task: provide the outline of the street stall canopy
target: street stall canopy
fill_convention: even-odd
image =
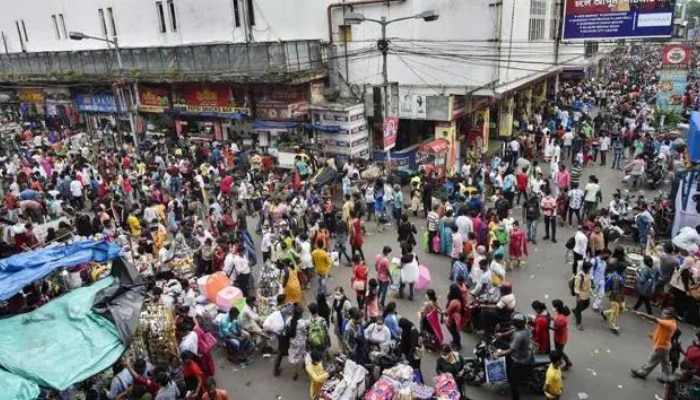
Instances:
[[[450,147],[450,142],[445,139],[437,139],[430,142],[424,144],[419,147],[419,152],[427,152],[437,154],[443,153],[448,151]]]
[[[25,379],[47,388],[65,390],[75,383],[80,382],[108,368],[116,362],[128,346],[137,323],[145,296],[145,288],[137,271],[120,257],[112,263],[111,275],[89,286],[78,288],[29,313],[17,315],[0,321],[0,366],[20,379]],[[0,386],[4,378],[0,374]]]
[[[19,376],[0,370],[0,386],[2,389],[3,395],[10,399],[17,400],[32,400],[37,398],[40,394],[40,390],[37,384]]]
[[[27,285],[36,280],[43,278],[56,269],[74,267],[91,261],[102,263],[116,259],[120,254],[120,247],[114,243],[87,241],[83,241],[64,245],[41,249],[32,252],[22,253],[0,260],[0,301],[6,300],[18,293]]]

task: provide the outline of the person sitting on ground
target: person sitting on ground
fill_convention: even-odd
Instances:
[[[243,329],[242,323],[239,317],[239,311],[236,307],[232,307],[227,315],[223,317],[219,323],[219,338],[225,343],[227,350],[227,355],[230,361],[236,353],[239,359],[239,360],[246,364],[252,363],[252,358],[249,357],[247,350],[249,346],[248,338],[250,336],[248,332]]]

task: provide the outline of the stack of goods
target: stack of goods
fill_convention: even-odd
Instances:
[[[460,400],[461,395],[455,380],[451,373],[446,373],[444,374],[435,376],[433,379],[433,384],[435,392],[435,398],[439,400]]]
[[[280,273],[278,268],[273,263],[269,263],[264,264],[260,272],[260,276],[258,280],[258,295],[267,298],[275,298],[281,291],[281,286],[279,281]]]
[[[434,394],[434,389],[418,382],[419,378],[411,367],[405,364],[401,364],[384,371],[380,378],[364,395],[364,400],[371,400],[424,399],[432,399]]]
[[[171,312],[166,306],[151,303],[147,305],[145,310],[142,312],[139,324],[133,338],[130,351],[133,357],[143,357],[149,360],[154,364],[170,365],[171,363],[179,358],[179,351],[174,320]]]
[[[191,253],[181,258],[176,257],[172,262],[172,272],[177,276],[181,278],[189,279],[193,277],[195,273],[194,265],[194,261]]]

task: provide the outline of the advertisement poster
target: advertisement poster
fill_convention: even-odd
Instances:
[[[79,92],[75,94],[75,101],[79,111],[84,112],[110,113],[117,113],[119,112],[114,94],[104,93],[98,93],[90,94]]]
[[[383,129],[383,145],[384,151],[388,151],[395,147],[397,139],[397,135],[399,122],[399,119],[395,117],[392,117],[385,119]]]
[[[156,113],[163,113],[165,110],[170,108],[170,98],[169,89],[165,88],[157,88],[153,87],[139,86],[138,90],[139,94],[139,110],[143,112]]]
[[[39,104],[45,104],[46,100],[45,95],[43,89],[27,88],[23,88],[18,90],[18,96],[20,103]]]
[[[18,102],[18,98],[17,93],[13,91],[8,90],[6,91],[0,91],[0,104],[9,104],[16,103]]]
[[[683,111],[683,99],[687,82],[688,71],[684,69],[661,69],[659,77],[659,81],[657,97],[657,106],[660,110],[665,111],[671,109],[675,110],[680,113]]]
[[[303,119],[308,115],[309,109],[310,85],[273,85],[254,89],[256,104],[255,103],[256,117],[260,119],[273,120],[285,120],[290,121]]]
[[[562,40],[590,40],[599,39],[610,40],[632,38],[647,38],[670,37],[673,31],[673,15],[676,1],[668,0],[565,0],[564,5],[564,15]]]
[[[399,113],[400,118],[416,120],[425,120],[427,116],[426,97],[426,96],[408,94],[400,96]]]
[[[65,87],[57,87],[53,88],[44,88],[44,96],[46,103],[53,104],[70,104],[73,102],[71,94],[69,89]]]

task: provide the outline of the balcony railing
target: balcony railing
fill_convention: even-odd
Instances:
[[[252,82],[261,81],[280,81],[301,78],[309,74],[316,74],[324,72],[323,48],[319,41],[275,42],[215,44],[169,47],[127,48],[120,49],[123,67],[120,72],[117,63],[115,50],[66,51],[0,54],[0,81],[53,80],[84,80],[114,77],[165,80],[197,80],[204,76],[208,79]]]

